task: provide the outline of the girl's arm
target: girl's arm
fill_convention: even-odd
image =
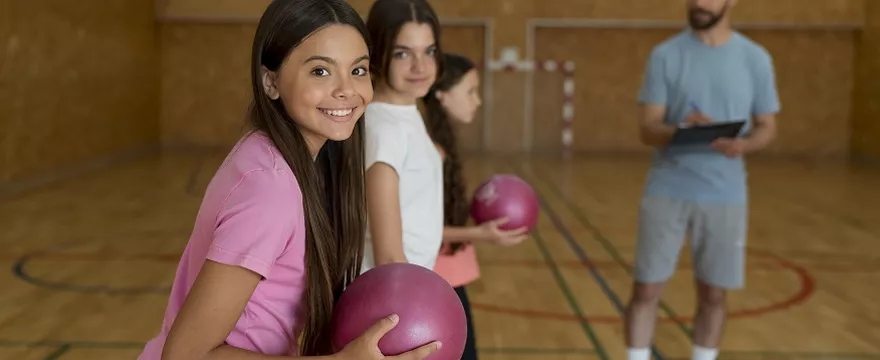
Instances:
[[[399,178],[397,172],[389,165],[383,162],[376,162],[367,171],[365,175],[367,208],[369,219],[375,266],[397,262],[408,262],[403,250],[402,237],[401,212],[399,202]]]
[[[505,245],[512,245],[521,242],[527,238],[527,233],[526,229],[517,229],[506,231],[497,228],[504,224],[507,220],[502,218],[491,221],[482,225],[472,226],[445,226],[443,230],[442,242],[446,244],[459,243],[466,243],[481,242]],[[441,145],[435,142],[434,144],[444,161],[446,160],[446,151]]]
[[[371,244],[373,248],[373,258],[375,266],[398,262],[408,262],[403,249],[403,236],[399,189],[400,175],[405,166],[405,161],[409,147],[407,130],[397,122],[379,118],[365,126],[365,189]]]
[[[476,226],[445,226],[443,229],[443,237],[442,242],[450,244],[455,243],[478,242],[483,238],[480,235],[480,227]]]
[[[268,276],[274,262],[285,249],[288,240],[294,236],[295,218],[302,217],[302,197],[298,186],[285,171],[271,169],[258,169],[244,174],[228,194],[209,194],[205,196],[225,197],[226,201],[219,211],[206,258],[169,332],[162,354],[162,360],[217,359],[282,359],[231,347],[224,343],[237,322],[253,293],[262,279]],[[298,296],[291,292],[290,297]]]
[[[193,359],[220,359],[253,360],[290,359],[290,357],[270,356],[239,349],[223,343],[236,323],[253,292],[262,278],[259,274],[238,266],[227,265],[208,260],[204,264],[174,323],[167,338],[162,355],[162,360]]]
[[[443,232],[443,243],[488,243],[500,245],[513,245],[521,242],[528,238],[528,229],[524,227],[519,229],[503,230],[498,228],[508,221],[504,217],[475,226],[467,226],[463,227],[449,226],[444,227]]]

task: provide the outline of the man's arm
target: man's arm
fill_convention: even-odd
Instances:
[[[672,138],[676,130],[674,126],[666,124],[664,120],[666,112],[666,106],[658,104],[646,104],[642,106],[643,108],[643,113],[640,125],[640,138],[642,143],[649,146],[660,147],[664,147],[668,145]]]
[[[743,149],[744,153],[751,153],[765,148],[775,139],[777,130],[776,129],[776,118],[775,114],[763,114],[755,116],[753,128],[750,132],[744,139]]]
[[[753,126],[749,134],[741,138],[733,139],[718,139],[713,144],[714,148],[729,157],[734,158],[766,148],[775,139],[777,131],[776,116],[780,109],[780,104],[776,86],[772,59],[768,52],[762,51],[756,59],[755,73],[753,77],[756,84],[751,112],[753,119]]]
[[[772,58],[769,53],[763,51],[758,62],[755,80],[757,85],[756,88],[753,109],[753,128],[745,138],[743,152],[748,153],[760,150],[768,146],[775,139],[777,131],[776,119],[776,115],[780,110],[780,103],[776,85],[775,72]]]
[[[643,112],[641,116],[639,129],[641,142],[647,146],[663,147],[667,146],[675,132],[675,127],[665,123],[667,95],[667,85],[665,79],[665,59],[656,48],[649,57],[639,95],[639,102],[642,106]]]

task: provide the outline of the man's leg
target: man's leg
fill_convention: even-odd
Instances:
[[[650,346],[656,322],[656,310],[666,282],[674,272],[687,229],[689,214],[685,212],[684,204],[680,201],[665,198],[647,197],[642,200],[639,218],[639,228],[635,264],[635,281],[629,303],[626,310],[625,331],[629,360],[648,360],[650,356]]]
[[[665,287],[665,282],[649,284],[641,284],[636,281],[633,285],[632,294],[625,313],[626,341],[628,348],[628,360],[646,360],[650,358],[650,346],[654,331],[656,322],[656,313],[659,301],[662,295],[662,292]]]
[[[694,343],[693,360],[714,360],[717,356],[717,351],[722,335],[726,318],[726,293],[728,289],[735,289],[744,287],[747,222],[747,211],[744,205],[698,205],[692,235],[692,247],[698,299],[698,306],[694,322]]]

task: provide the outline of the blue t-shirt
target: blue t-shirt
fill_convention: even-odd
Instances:
[[[681,124],[695,108],[717,122],[747,120],[741,134],[746,134],[752,127],[752,119],[755,115],[776,113],[780,110],[772,59],[767,50],[740,33],[735,33],[724,45],[713,47],[702,43],[691,30],[686,30],[655,47],[650,56],[639,98],[641,103],[662,104],[666,106],[666,124]],[[743,158],[729,158],[708,146],[672,146],[658,149],[653,158],[644,193],[649,196],[662,196],[698,202],[713,203],[744,204],[747,198],[746,173]]]

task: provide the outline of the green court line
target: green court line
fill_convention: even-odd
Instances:
[[[49,354],[44,360],[56,360],[58,359],[71,348],[71,346],[66,344],[61,346],[57,349],[57,350]]]
[[[576,219],[584,225],[598,241],[605,251],[634,279],[633,272],[621,255],[618,250],[603,233],[599,230],[597,226],[591,222],[580,207],[572,203],[570,199],[564,196],[556,185],[526,168],[520,165],[520,170],[528,173],[534,178],[544,183],[556,197],[563,202]],[[671,317],[678,327],[691,339],[693,335],[692,330],[683,322],[678,319],[679,315],[665,302],[661,300],[658,305],[667,315]],[[540,192],[537,188],[535,191]]]
[[[547,348],[543,349],[533,348],[481,348],[477,350],[481,353],[502,354],[527,355],[539,355],[562,354],[588,355],[597,354],[596,350],[590,349],[551,349]]]
[[[586,319],[567,283],[559,270],[553,257],[547,248],[539,231],[535,229],[532,234],[535,241],[541,252],[543,258],[548,265],[556,280],[557,284],[565,297],[571,309],[578,318],[581,326],[587,336],[593,344],[595,348],[595,352],[600,359],[609,360],[608,356],[605,350],[588,321]]]

